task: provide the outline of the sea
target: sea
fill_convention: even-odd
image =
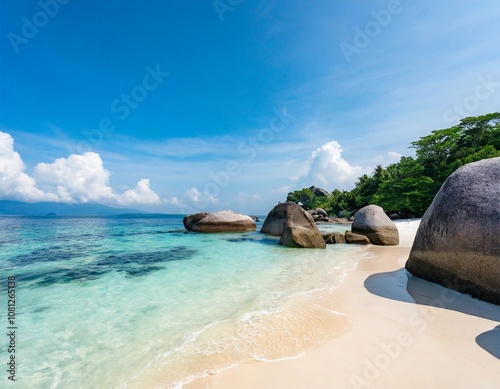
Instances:
[[[346,331],[349,320],[330,306],[337,288],[366,253],[361,245],[328,245],[325,250],[287,248],[279,245],[277,237],[259,233],[262,222],[258,222],[256,232],[199,234],[184,231],[181,215],[122,215],[105,217],[64,217],[60,216],[30,217],[0,216],[0,337],[1,387],[38,388],[182,388],[197,378],[213,374],[236,364],[257,361],[271,361],[296,357]],[[345,231],[349,226],[328,224],[320,227],[324,231]],[[14,385],[9,370],[14,355]]]

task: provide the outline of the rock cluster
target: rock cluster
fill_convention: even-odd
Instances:
[[[313,217],[314,222],[315,221],[323,221],[327,222],[330,221],[330,220],[327,213],[324,209],[320,208],[313,210],[306,211]]]
[[[342,244],[346,243],[345,234],[343,233],[326,233],[328,234],[324,234],[323,237],[326,243],[329,244]]]
[[[346,243],[351,244],[360,244],[365,245],[370,243],[369,239],[363,235],[353,233],[350,231],[345,231],[345,233],[333,233],[323,234],[323,238],[326,244],[344,244]]]
[[[312,216],[296,203],[290,202],[278,204],[270,211],[265,220],[261,229],[261,233],[266,233],[277,236],[281,236],[280,244],[290,247],[319,248],[325,248],[326,244],[316,225]]]

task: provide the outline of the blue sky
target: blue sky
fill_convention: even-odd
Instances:
[[[0,198],[28,201],[96,202],[173,213],[228,209],[250,213],[267,213],[277,201],[284,200],[288,191],[315,184],[326,189],[351,189],[358,176],[372,171],[375,164],[385,165],[397,161],[400,155],[412,155],[409,143],[435,129],[456,125],[460,118],[498,111],[500,106],[499,1],[359,1],[285,1],[87,0],[0,1]]]

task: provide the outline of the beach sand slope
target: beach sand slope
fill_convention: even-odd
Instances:
[[[256,362],[241,364],[205,378],[199,379],[185,386],[187,388],[356,388],[406,388],[467,388],[500,389],[500,307],[470,297],[411,276],[404,268],[419,221],[402,221],[397,223],[400,236],[400,245],[392,247],[371,246],[367,248],[371,255],[361,261],[357,267],[334,293],[333,302],[336,310],[347,315],[351,321],[351,330],[298,358],[271,362]]]

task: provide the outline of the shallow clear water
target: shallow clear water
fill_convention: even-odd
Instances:
[[[316,330],[304,337],[304,324],[319,312],[302,298],[318,290],[329,290],[341,281],[347,270],[355,265],[362,254],[359,246],[331,245],[325,250],[290,249],[278,245],[278,238],[256,232],[240,234],[200,234],[183,232],[182,217],[170,215],[143,217],[4,217],[0,219],[0,306],[6,307],[6,284],[8,276],[17,276],[16,358],[18,386],[25,388],[90,388],[160,387],[246,360],[293,357],[325,336],[325,328],[313,325]],[[1,341],[0,360],[7,361],[6,338]],[[5,308],[0,310],[0,324],[7,328],[7,314]]]

